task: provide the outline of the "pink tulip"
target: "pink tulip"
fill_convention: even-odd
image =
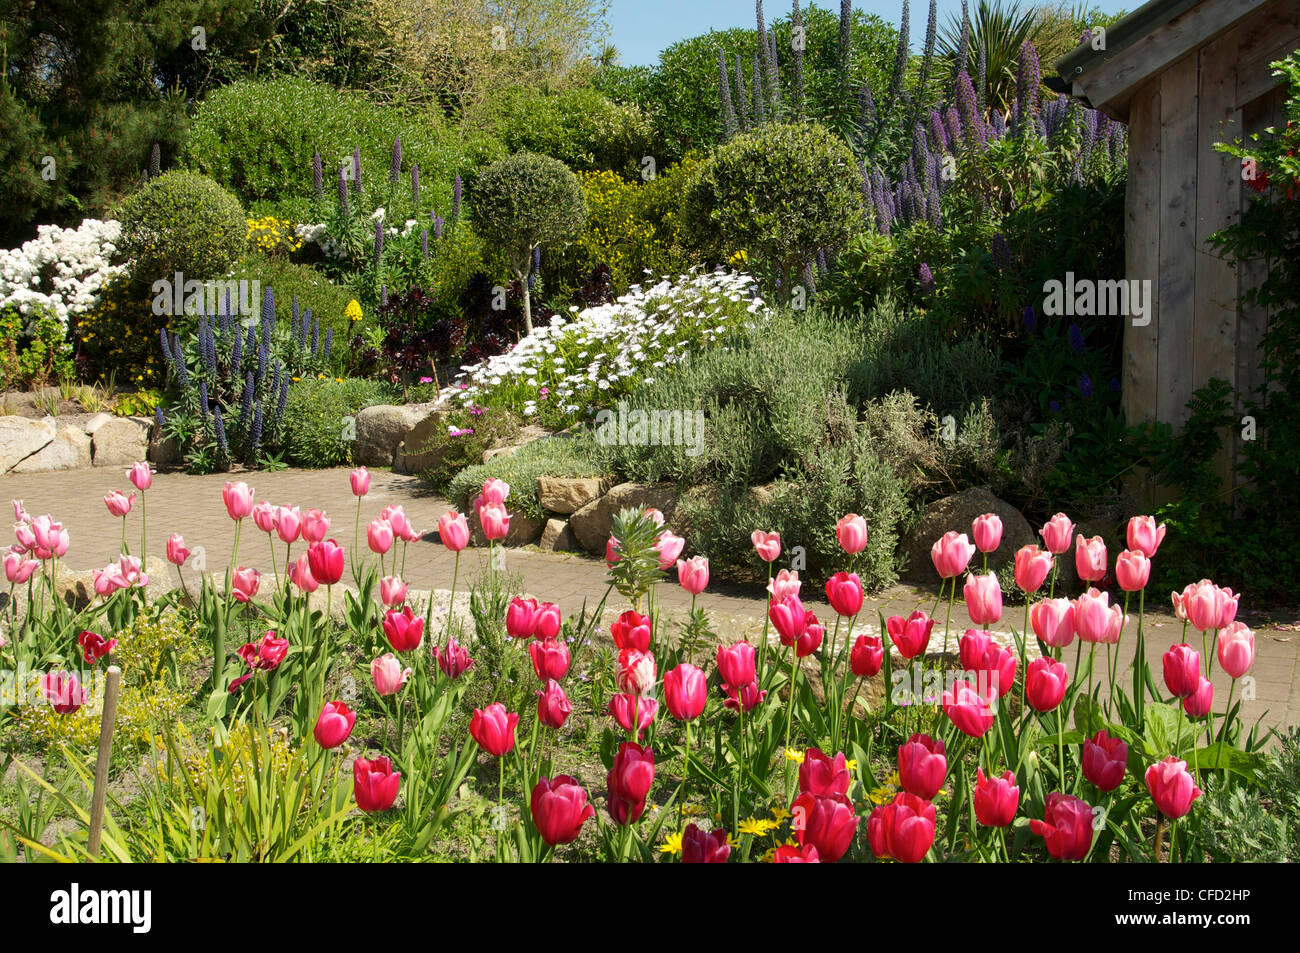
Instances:
[[[1027,594],[1035,592],[1040,588],[1053,568],[1054,558],[1051,553],[1031,544],[1021,547],[1015,555],[1014,568],[1014,576],[1017,587]]]
[[[556,638],[562,627],[562,617],[559,607],[553,603],[545,602],[538,605],[535,614],[533,624],[533,633],[536,638],[544,641]]]
[[[69,546],[69,534],[60,522],[55,521],[49,513],[32,519],[30,526],[32,545],[28,547],[36,559],[43,561],[53,558],[60,558],[65,555]],[[23,536],[19,535],[20,544],[23,540]],[[20,531],[15,526],[15,534]]]
[[[351,471],[350,476],[351,489],[353,494],[358,497],[364,497],[369,492],[371,477],[366,467],[362,466]]]
[[[508,713],[501,702],[490,704],[486,709],[475,709],[470,724],[469,731],[474,740],[489,754],[495,757],[502,757],[513,749],[515,744],[515,729],[520,717],[513,713]]]
[[[680,584],[682,588],[693,595],[698,595],[707,587],[709,580],[709,563],[706,556],[696,556],[686,560],[678,560],[676,564]]]
[[[344,702],[332,701],[325,704],[313,731],[313,736],[321,748],[328,750],[339,746],[350,736],[356,719],[356,713],[350,710]]]
[[[402,537],[409,535],[410,525],[403,507],[399,505],[391,504],[381,510],[379,519],[389,522],[396,537]]]
[[[588,801],[587,791],[571,776],[558,775],[551,779],[540,777],[532,792],[530,802],[530,811],[539,834],[546,843],[552,846],[568,844],[577,839],[586,820],[594,816],[594,808]]]
[[[251,514],[254,524],[263,532],[270,534],[276,530],[276,507],[267,500],[254,504]]]
[[[783,598],[770,601],[768,613],[769,619],[776,630],[782,644],[786,646],[794,645],[803,631],[807,613],[797,595],[788,595]]]
[[[257,593],[260,583],[260,572],[254,568],[238,567],[233,571],[231,586],[233,595],[236,600],[243,603],[249,602]]]
[[[859,635],[853,644],[850,654],[850,668],[856,676],[863,678],[873,677],[882,669],[884,652],[882,638],[875,636]]]
[[[154,473],[147,462],[137,462],[125,473],[134,487],[141,492],[147,491],[151,487]]]
[[[837,862],[846,854],[858,827],[859,820],[849,799],[841,794],[832,796],[804,793],[795,800],[791,808],[792,814],[800,820],[795,826],[795,835],[800,844],[816,847],[822,862],[830,863]]]
[[[408,584],[398,577],[385,577],[380,580],[380,594],[382,604],[387,607],[393,607],[404,603],[408,590]]]
[[[661,570],[666,570],[673,566],[679,556],[684,549],[685,539],[668,531],[664,531],[660,534],[655,543],[655,547],[659,555],[657,567]]]
[[[825,796],[846,796],[852,783],[852,777],[848,767],[846,756],[840,751],[833,757],[815,747],[810,747],[806,751],[798,773],[799,790],[801,794],[810,793]]]
[[[1106,576],[1107,556],[1106,547],[1102,537],[1096,536],[1086,540],[1081,534],[1076,537],[1075,560],[1076,570],[1080,579],[1089,582],[1099,582]]]
[[[39,681],[41,694],[49,703],[57,714],[69,714],[75,712],[88,702],[87,692],[80,683],[76,674],[62,671],[42,674]]]
[[[813,653],[820,647],[824,633],[823,628],[812,611],[806,611],[803,630],[795,641],[795,653],[797,658],[804,658]]]
[[[104,497],[104,502],[111,515],[122,519],[130,512],[135,496],[134,492],[129,496],[125,495],[118,491],[112,491]]]
[[[546,680],[543,690],[538,691],[537,713],[538,721],[545,726],[557,730],[563,727],[572,711],[572,705],[562,687],[557,680]]]
[[[330,526],[330,520],[323,510],[313,508],[308,510],[303,518],[301,532],[302,538],[309,543],[318,543],[324,540]]]
[[[1240,594],[1234,594],[1230,588],[1220,588],[1220,609],[1217,627],[1221,630],[1226,628],[1235,620],[1238,609]]]
[[[238,482],[227,482],[223,490],[223,499],[227,512],[231,519],[239,521],[249,516],[252,512],[254,504],[254,491],[247,486],[242,480]]]
[[[1142,552],[1148,559],[1153,558],[1166,533],[1166,524],[1157,525],[1154,516],[1134,516],[1129,521],[1127,528],[1127,540],[1129,549]]]
[[[26,511],[22,500],[11,500],[16,522],[30,523],[31,517]]]
[[[933,544],[931,551],[932,562],[939,575],[945,579],[956,577],[965,571],[975,551],[975,547],[970,542],[965,534],[959,534],[955,531],[950,531]]]
[[[11,551],[4,557],[4,565],[6,578],[12,585],[19,585],[27,582],[39,566],[39,562],[25,558],[25,554]]]
[[[368,524],[367,531],[367,544],[371,551],[381,556],[387,554],[392,548],[394,541],[394,533],[392,525],[386,520],[376,519]]]
[[[1094,814],[1092,807],[1076,797],[1056,792],[1047,795],[1044,820],[1030,819],[1031,832],[1043,836],[1049,855],[1058,860],[1082,860],[1087,856],[1092,845]]]
[[[1030,621],[1037,638],[1050,647],[1062,648],[1072,644],[1075,634],[1075,604],[1064,598],[1039,600],[1030,609]]]
[[[1195,694],[1199,687],[1201,676],[1201,656],[1188,643],[1179,643],[1167,650],[1162,659],[1164,679],[1167,688],[1174,697],[1185,699]]]
[[[542,641],[531,641],[528,647],[537,677],[544,682],[550,680],[559,681],[567,675],[570,665],[570,653],[566,643],[549,639]]]
[[[959,730],[973,738],[982,738],[992,725],[995,719],[995,715],[986,699],[968,681],[957,682],[952,691],[944,691],[942,695],[942,707],[945,713]]]
[[[753,681],[739,688],[724,682],[723,688],[727,696],[723,703],[724,707],[734,711],[739,708],[747,713],[762,703],[768,694],[767,690],[759,690],[757,681]]]
[[[36,540],[34,532],[30,525],[23,523],[17,523],[14,528],[15,535],[17,542],[16,548],[25,553],[36,549]]]
[[[662,528],[666,520],[663,513],[659,509],[652,507],[648,507],[643,510],[643,514],[651,519],[658,527]]]
[[[620,744],[607,777],[607,785],[610,795],[631,802],[642,802],[647,797],[652,786],[655,774],[654,754],[651,749],[629,741],[625,741]]]
[[[287,544],[291,544],[297,540],[302,532],[303,519],[298,506],[279,506],[276,511],[275,529],[280,540]]]
[[[1173,821],[1189,813],[1192,804],[1202,793],[1187,770],[1187,763],[1172,755],[1148,767],[1145,776],[1146,786],[1158,810]]]
[[[534,599],[524,599],[516,596],[507,607],[506,618],[506,629],[509,636],[516,639],[528,639],[534,637],[536,630],[536,616],[538,609],[538,602]]]
[[[856,616],[861,609],[863,598],[863,589],[857,574],[841,571],[834,574],[826,583],[826,593],[828,601],[837,614],[844,617]]]
[[[716,653],[716,660],[719,673],[725,683],[734,687],[742,687],[756,680],[756,659],[754,647],[745,640],[726,646],[719,646]]]
[[[928,801],[933,800],[942,787],[947,767],[944,742],[918,732],[898,748],[897,759],[900,784],[904,790]]]
[[[237,653],[250,669],[256,671],[271,671],[278,667],[288,655],[289,643],[286,638],[277,637],[274,631],[267,631],[259,643],[245,643],[237,649]]]
[[[308,562],[313,576],[320,584],[328,586],[338,583],[344,571],[345,557],[343,548],[332,539],[311,543],[307,552]]]
[[[1000,776],[985,776],[981,768],[977,768],[977,781],[973,797],[974,807],[977,821],[982,825],[989,827],[1005,827],[1011,824],[1018,810],[1020,790],[1015,783],[1015,775],[1010,771],[1006,771]]]
[[[802,584],[796,571],[781,569],[774,578],[770,580],[767,589],[771,600],[780,601],[789,596],[798,596]]]
[[[1185,588],[1180,599],[1175,595],[1175,607],[1180,617],[1191,623],[1193,627],[1202,632],[1223,627],[1235,618],[1237,597],[1230,597],[1230,590],[1221,589],[1208,579],[1203,579]],[[1228,597],[1232,599],[1230,608],[1224,604]]]
[[[453,552],[460,552],[468,543],[470,536],[467,520],[464,515],[452,509],[439,518],[437,525],[439,539],[446,548]]]
[[[1074,629],[1079,638],[1085,642],[1105,644],[1117,644],[1125,620],[1121,606],[1109,606],[1109,593],[1101,592],[1094,588],[1090,588],[1076,599],[1074,605]]]
[[[435,646],[435,653],[439,667],[446,676],[453,680],[457,679],[474,664],[464,647],[457,643],[453,637],[444,649],[438,651]]]
[[[919,863],[925,856],[934,842],[936,815],[934,805],[907,792],[901,792],[889,803],[876,807],[868,820],[868,841],[876,857],[889,858],[905,863]]]
[[[905,659],[911,659],[924,653],[930,640],[934,622],[924,611],[916,610],[905,619],[900,616],[893,616],[887,619],[887,631],[891,640]]]
[[[289,572],[290,580],[294,585],[305,593],[314,592],[319,587],[319,583],[311,573],[308,557],[304,552],[290,567]]]
[[[401,662],[391,653],[386,653],[372,661],[370,669],[375,689],[380,696],[389,696],[401,691],[412,672],[411,668],[402,666]]]
[[[978,677],[978,687],[984,696],[990,698],[1000,698],[1014,686],[1018,665],[1017,659],[1014,653],[993,641],[989,631],[969,629],[962,637],[959,643],[959,653],[964,670],[975,673]]]
[[[698,717],[703,713],[707,700],[707,680],[702,670],[688,663],[681,663],[665,674],[663,682],[665,703],[672,717],[679,721],[688,722]]]
[[[382,628],[391,646],[398,652],[407,652],[415,650],[421,643],[425,621],[422,617],[416,616],[410,606],[406,606],[401,611],[389,609],[384,615]]]
[[[1213,706],[1214,689],[1213,684],[1208,678],[1201,677],[1198,684],[1197,690],[1183,701],[1183,706],[1186,713],[1190,718],[1202,718],[1210,714]]]
[[[485,505],[502,506],[508,497],[511,487],[502,480],[493,478],[486,481],[482,489],[482,497]]]
[[[1075,526],[1064,513],[1056,513],[1040,530],[1040,534],[1043,538],[1046,549],[1055,555],[1060,555],[1069,550],[1074,532]]]
[[[658,702],[651,697],[625,693],[618,693],[611,697],[608,707],[608,713],[625,732],[634,732],[636,739],[652,724],[658,709]]]
[[[857,514],[850,513],[840,519],[836,525],[836,534],[838,542],[847,554],[854,555],[863,551],[867,545],[869,534],[865,519]]]
[[[763,561],[771,563],[780,556],[781,548],[780,533],[755,530],[751,535],[751,542],[756,552]]]
[[[1039,657],[1029,664],[1027,669],[1025,686],[1026,700],[1036,711],[1047,712],[1056,709],[1064,699],[1069,683],[1069,674],[1065,664],[1046,657]]]
[[[1090,739],[1085,740],[1082,753],[1081,766],[1084,778],[1103,792],[1109,792],[1117,788],[1124,778],[1128,754],[1128,745],[1121,738],[1113,738],[1104,730],[1100,730]]]
[[[620,649],[635,649],[641,651],[649,651],[652,634],[650,618],[628,609],[621,614],[615,622],[610,625],[610,633],[616,647]]]
[[[977,625],[989,625],[1000,621],[1002,614],[1002,594],[997,576],[990,572],[982,575],[968,574],[964,590],[968,613],[972,621]]]
[[[657,675],[656,663],[652,654],[634,649],[625,649],[620,652],[618,661],[619,667],[615,680],[620,690],[626,694],[645,695],[649,694],[655,683]]]
[[[996,513],[986,513],[975,518],[972,524],[971,537],[980,552],[987,553],[995,551],[1000,545],[1003,532],[1003,522]]]
[[[395,801],[400,787],[401,773],[394,771],[390,759],[386,757],[379,757],[372,760],[357,758],[353,763],[354,777],[354,798],[359,809],[367,813],[373,813],[389,809]]]
[[[1243,622],[1233,621],[1221,632],[1217,648],[1217,655],[1220,666],[1233,679],[1239,679],[1250,670],[1255,659],[1255,634]]]
[[[1139,550],[1125,550],[1116,558],[1115,569],[1116,580],[1121,589],[1127,592],[1136,592],[1145,588],[1149,580],[1151,565],[1150,559]]]
[[[486,504],[478,512],[479,519],[485,537],[490,541],[494,541],[506,538],[509,531],[510,516],[502,505]]]

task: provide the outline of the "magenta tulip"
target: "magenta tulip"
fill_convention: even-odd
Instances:
[[[898,770],[901,787],[906,791],[928,801],[933,800],[942,787],[947,767],[944,742],[918,732],[898,748],[897,755]]]
[[[1065,665],[1061,662],[1045,657],[1040,657],[1031,662],[1027,668],[1025,688],[1026,700],[1036,711],[1045,712],[1054,710],[1063,700],[1069,684],[1069,674]]]
[[[731,851],[726,830],[721,828],[706,833],[694,823],[690,823],[682,833],[682,863],[726,863]]]
[[[837,614],[844,617],[852,617],[859,613],[863,600],[863,587],[857,574],[841,571],[834,574],[826,583],[826,593],[828,601]]]
[[[724,682],[734,687],[742,687],[756,680],[756,659],[754,647],[745,640],[728,646],[719,646],[716,653],[717,667]]]
[[[1148,767],[1145,776],[1145,783],[1155,805],[1161,813],[1173,820],[1183,817],[1190,811],[1192,803],[1202,794],[1188,771],[1186,762],[1172,755]]]
[[[1179,643],[1167,650],[1163,657],[1163,671],[1166,687],[1174,697],[1185,699],[1195,694],[1199,687],[1201,676],[1201,656],[1188,643]]]
[[[465,648],[452,637],[446,647],[441,650],[434,649],[439,667],[446,676],[453,680],[457,679],[474,664]]]
[[[472,737],[487,753],[495,757],[502,757],[514,748],[515,740],[514,732],[520,716],[513,713],[508,713],[502,703],[497,702],[490,705],[485,709],[475,709],[471,721],[469,730]]]
[[[989,827],[1005,827],[1011,824],[1018,810],[1020,790],[1015,783],[1015,775],[1010,771],[1006,771],[1000,776],[985,776],[981,768],[977,768],[977,781],[973,796],[974,807],[977,821],[982,825]]]
[[[1031,831],[1043,837],[1049,854],[1057,860],[1082,860],[1087,856],[1092,844],[1094,812],[1091,806],[1076,797],[1056,792],[1047,795],[1044,820],[1030,819]]]
[[[344,571],[345,559],[344,549],[332,539],[312,543],[308,548],[307,556],[312,575],[319,584],[329,586],[339,582]]]
[[[1121,738],[1112,738],[1104,729],[1099,731],[1091,738],[1084,741],[1081,760],[1083,777],[1103,792],[1109,792],[1117,788],[1124,778],[1128,754],[1128,745]]]
[[[845,755],[841,752],[832,757],[815,747],[811,747],[804,754],[804,758],[799,769],[799,789],[801,794],[807,793],[830,796],[847,796],[852,780]]]
[[[588,794],[572,776],[558,775],[552,779],[540,778],[533,789],[530,800],[530,809],[534,824],[543,840],[552,847],[570,843],[577,839],[586,821],[594,816],[594,808],[588,801]]]
[[[884,651],[882,639],[878,636],[859,635],[854,642],[850,654],[850,668],[856,676],[863,678],[873,677],[881,670],[883,663]]]
[[[905,619],[900,616],[888,617],[886,624],[888,635],[905,659],[911,659],[924,653],[930,640],[934,622],[924,611],[916,610]]]
[[[1205,677],[1201,677],[1196,691],[1190,696],[1183,700],[1183,707],[1189,718],[1203,718],[1211,713],[1213,706],[1214,690],[1213,683]]]
[[[846,853],[857,830],[859,820],[848,797],[840,795],[820,795],[809,792],[801,794],[793,803],[791,810],[794,820],[795,837],[800,844],[809,844],[816,848],[822,862],[831,863],[839,861]]]
[[[529,652],[538,678],[542,681],[563,679],[568,672],[570,664],[570,654],[567,643],[550,639],[529,642]]]
[[[942,696],[942,707],[945,713],[957,728],[965,734],[974,738],[982,738],[992,725],[996,717],[988,701],[969,682],[963,681],[957,683],[951,691],[943,691]]]
[[[651,697],[625,693],[617,693],[611,696],[607,711],[624,732],[634,732],[637,739],[653,722],[658,710],[658,702]]]
[[[383,617],[382,628],[391,646],[398,652],[407,652],[415,650],[421,644],[425,621],[422,617],[415,616],[409,605],[400,610],[388,610]]]
[[[325,704],[313,731],[314,738],[323,749],[334,749],[347,740],[351,733],[356,719],[356,713],[352,711],[342,702],[332,701]]]
[[[692,721],[703,713],[707,700],[707,680],[703,671],[688,663],[681,663],[664,675],[663,686],[665,703],[672,717],[679,721],[686,722]]]
[[[537,715],[539,723],[556,730],[561,729],[572,711],[572,706],[560,683],[554,679],[546,681],[543,690],[537,692],[538,699],[537,706]]]
[[[390,759],[386,757],[378,757],[372,760],[359,758],[354,761],[354,798],[359,809],[369,814],[389,809],[395,801],[400,787],[401,773],[394,771]]]

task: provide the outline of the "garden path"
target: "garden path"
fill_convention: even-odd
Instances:
[[[72,542],[65,564],[74,571],[100,568],[118,556],[122,524],[105,510],[102,497],[110,491],[131,488],[121,468],[6,475],[0,483],[0,498],[21,499],[30,514],[51,513],[68,528]],[[233,532],[220,495],[229,474],[198,476],[160,472],[147,494],[150,553],[160,557],[168,534],[180,531],[192,552],[202,552],[210,571],[223,571],[231,553]],[[1300,716],[1300,610],[1240,616],[1257,632],[1255,698],[1245,701],[1243,714],[1250,721],[1263,715],[1267,724],[1298,725]],[[370,494],[362,502],[362,525],[390,503],[403,505],[413,525],[428,534],[407,552],[404,576],[413,588],[448,588],[455,558],[437,540],[433,525],[450,504],[414,477],[373,470]],[[333,520],[332,534],[345,548],[352,546],[356,501],[351,493],[346,468],[314,471],[294,470],[236,475],[255,489],[259,500],[325,510]],[[521,574],[530,593],[558,604],[566,614],[577,611],[585,599],[594,604],[606,589],[604,563],[583,555],[542,552],[528,548],[506,551],[506,569]],[[756,639],[762,632],[765,604],[762,586],[713,582],[697,603],[708,612],[714,629],[728,640],[742,634]],[[857,631],[875,632],[877,609],[885,616],[925,609],[938,617],[932,649],[941,643],[946,603],[935,608],[935,589],[898,584],[867,600]],[[1159,680],[1162,653],[1181,638],[1182,626],[1167,610],[1168,601],[1151,594],[1161,612],[1148,614],[1147,658]],[[269,545],[249,520],[241,544],[241,563],[270,572]],[[691,596],[674,585],[659,587],[659,604],[671,614],[685,615]],[[462,579],[485,569],[488,551],[471,547],[462,554]],[[970,623],[960,603],[953,608],[951,644]],[[1118,653],[1121,670],[1132,660],[1132,641],[1128,628]],[[1215,665],[1216,704],[1223,705],[1229,683]],[[824,622],[834,618],[823,598],[805,600]],[[1007,606],[1002,626],[1022,624],[1023,607]],[[128,540],[134,552],[139,543],[139,523],[132,512]],[[1199,640],[1193,631],[1188,638],[1199,651]],[[616,593],[605,612],[618,608]],[[1072,666],[1074,654],[1067,650],[1065,661]]]

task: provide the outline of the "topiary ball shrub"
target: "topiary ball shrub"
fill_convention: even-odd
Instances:
[[[187,279],[204,280],[224,276],[239,258],[246,246],[248,228],[244,210],[235,196],[207,176],[173,170],[152,180],[128,199],[123,210],[122,251],[134,261],[134,275],[151,280],[170,279],[178,271]]]
[[[688,188],[684,206],[686,231],[700,248],[731,253],[743,250],[772,270],[781,280],[783,296],[788,297],[800,269],[814,258],[819,249],[844,246],[862,215],[861,174],[849,148],[827,129],[815,123],[767,124],[716,149],[697,171]]]

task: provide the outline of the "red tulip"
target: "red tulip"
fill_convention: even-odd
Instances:
[[[40,678],[40,689],[43,696],[58,714],[69,714],[75,712],[87,702],[87,694],[74,672],[61,671],[42,674]]]
[[[116,647],[117,639],[106,639],[101,635],[87,630],[80,633],[78,637],[78,643],[82,650],[84,661],[89,664],[93,664],[99,659],[111,653]]]
[[[939,575],[944,579],[956,577],[965,571],[975,551],[975,547],[969,541],[965,534],[950,531],[933,544],[931,551],[932,562]]]
[[[1166,533],[1166,524],[1157,524],[1153,516],[1134,516],[1129,521],[1127,528],[1127,540],[1129,549],[1139,551],[1149,558],[1153,558]]]
[[[1213,706],[1214,689],[1213,684],[1209,679],[1201,677],[1196,692],[1182,701],[1186,714],[1191,718],[1203,718],[1210,714]]]
[[[223,490],[223,500],[228,513],[231,519],[238,521],[248,517],[252,512],[254,504],[254,491],[248,487],[246,483],[241,482],[227,482]]]
[[[756,680],[756,659],[754,647],[745,640],[728,646],[719,646],[716,653],[717,668],[724,682],[733,687],[738,687],[747,685]]]
[[[578,837],[585,822],[594,815],[594,808],[589,804],[586,790],[571,776],[558,775],[552,779],[540,778],[533,789],[530,801],[530,809],[534,823],[543,840],[552,847],[570,843]]]
[[[727,696],[723,703],[725,707],[733,711],[741,708],[745,712],[749,712],[763,702],[768,692],[764,690],[759,690],[757,681],[752,681],[739,688],[730,684],[724,684],[724,690]]]
[[[612,566],[621,559],[618,543],[612,534],[607,540],[605,552],[605,560],[608,566]]]
[[[611,696],[607,711],[625,732],[635,732],[635,736],[639,739],[640,734],[650,726],[657,714],[658,702],[651,697],[625,693],[618,693]]]
[[[248,643],[238,648],[237,653],[252,670],[275,670],[288,654],[289,644],[287,639],[277,637],[273,631],[267,631],[260,643]]]
[[[887,631],[891,640],[906,660],[923,654],[928,646],[934,622],[924,611],[916,610],[905,619],[900,616],[893,616],[887,619]]]
[[[1172,755],[1148,767],[1145,776],[1146,786],[1158,810],[1171,819],[1176,820],[1189,813],[1192,803],[1203,793],[1195,784],[1185,762]]]
[[[644,812],[646,804],[645,800],[631,800],[620,797],[611,792],[607,798],[607,810],[612,820],[619,826],[626,826],[639,820]]]
[[[792,820],[796,838],[800,844],[810,844],[816,848],[822,861],[832,863],[841,859],[847,852],[857,828],[859,820],[849,799],[841,795],[820,795],[809,792],[801,794],[795,800],[792,806]]]
[[[474,664],[464,647],[457,643],[454,638],[450,638],[447,646],[440,651],[435,648],[435,652],[440,669],[449,678],[453,680],[457,679]]]
[[[801,846],[785,845],[778,847],[773,856],[773,863],[820,863],[819,855],[815,846],[810,843]]]
[[[461,552],[469,542],[470,535],[467,521],[464,515],[452,509],[439,518],[437,525],[439,539],[446,548],[453,552]]]
[[[1043,538],[1046,549],[1056,555],[1060,555],[1069,550],[1074,532],[1075,526],[1064,513],[1056,513],[1040,530],[1040,534]]]
[[[869,536],[866,522],[864,518],[856,514],[850,513],[840,519],[836,525],[836,534],[838,542],[847,554],[854,555],[863,551],[867,544]]]
[[[872,835],[872,824],[869,820],[868,830],[873,851],[877,856],[890,857],[902,863],[917,863],[924,859],[934,841],[936,812],[933,804],[910,793],[900,792],[890,804],[879,807],[873,812],[871,820],[876,821],[874,838]],[[877,847],[883,848],[884,853],[878,853]]]
[[[1081,765],[1084,778],[1103,792],[1109,792],[1117,788],[1124,778],[1128,753],[1128,745],[1121,739],[1112,737],[1104,730],[1099,730],[1092,738],[1084,741],[1082,752]]]
[[[401,774],[393,770],[391,761],[386,757],[378,757],[372,760],[358,758],[354,762],[354,797],[359,809],[368,813],[386,810],[394,804],[400,786]]]
[[[731,851],[726,830],[720,828],[707,833],[703,831],[694,823],[690,823],[684,830],[682,836],[682,863],[725,863],[728,859]]]
[[[1199,653],[1186,643],[1180,643],[1171,647],[1163,656],[1163,673],[1166,686],[1173,696],[1182,699],[1188,698],[1198,690],[1201,676],[1201,662]]]
[[[342,576],[345,564],[344,549],[331,539],[312,543],[307,552],[308,562],[312,575],[319,584],[328,586],[338,583]]]
[[[1030,608],[1030,623],[1038,639],[1050,647],[1061,648],[1070,645],[1074,638],[1075,611],[1073,602],[1064,598],[1039,600]]]
[[[857,677],[869,678],[875,676],[881,669],[883,662],[884,650],[881,638],[876,636],[859,635],[855,641],[850,654],[850,668]]]
[[[1060,793],[1049,793],[1046,799],[1044,820],[1030,819],[1030,827],[1033,832],[1043,837],[1049,854],[1057,860],[1083,860],[1092,846],[1094,813],[1090,805],[1075,797]]]
[[[1005,827],[1013,822],[1019,804],[1019,789],[1016,785],[1014,773],[1008,771],[999,777],[992,776],[986,777],[981,769],[977,768],[977,782],[973,797],[976,818],[981,825],[992,827]]]
[[[565,692],[558,682],[553,679],[546,681],[544,689],[538,692],[537,713],[539,722],[548,727],[558,730],[563,726],[572,710],[572,706]]]
[[[799,789],[801,794],[832,795],[846,796],[852,781],[845,756],[841,751],[832,758],[819,749],[814,747],[807,750],[799,769]]]
[[[987,553],[995,551],[1000,545],[1003,532],[1003,522],[996,513],[986,513],[975,518],[972,524],[971,536],[980,552]]]
[[[356,713],[352,711],[342,702],[333,701],[325,703],[314,729],[313,736],[322,749],[332,749],[339,746],[351,735],[356,719]]]
[[[502,757],[514,748],[515,741],[514,732],[519,719],[517,714],[507,713],[503,704],[498,702],[490,705],[485,709],[475,709],[470,723],[470,734],[474,739],[486,752],[495,757]]]
[[[557,604],[546,602],[538,606],[534,619],[534,636],[542,641],[555,639],[562,627],[562,616]]]
[[[398,652],[408,652],[418,648],[422,640],[425,619],[415,616],[410,606],[406,606],[401,610],[389,610],[384,614],[382,628],[391,646]]]
[[[756,552],[763,561],[770,563],[780,556],[781,548],[780,533],[755,530],[751,535],[751,541]]]
[[[1243,623],[1234,620],[1221,633],[1217,648],[1217,656],[1221,667],[1233,679],[1240,678],[1250,670],[1255,659],[1255,634]]]
[[[620,649],[634,649],[645,652],[649,650],[651,638],[651,619],[634,611],[629,610],[622,613],[615,622],[610,625],[610,633],[616,647]]]
[[[655,772],[654,755],[651,749],[629,741],[625,741],[620,744],[607,777],[607,785],[611,796],[631,802],[642,802],[648,795],[653,783]]]
[[[569,670],[570,662],[570,655],[567,643],[548,639],[544,641],[534,641],[529,643],[529,652],[538,678],[542,681],[563,679]]]
[[[944,742],[918,732],[897,749],[898,768],[901,787],[906,791],[928,801],[933,800],[941,788],[945,777],[947,765]]]
[[[826,595],[832,607],[840,616],[849,617],[857,615],[861,608],[863,600],[863,589],[857,574],[842,571],[834,574],[826,583]]]
[[[942,695],[942,706],[945,713],[959,730],[971,737],[982,738],[996,719],[988,701],[968,681],[957,682],[952,691],[944,691]]]
[[[977,625],[990,625],[1000,621],[1002,614],[1002,592],[996,575],[991,572],[982,575],[968,574],[964,588],[964,596],[970,618]]]
[[[1027,702],[1037,711],[1046,712],[1054,710],[1063,700],[1069,684],[1069,674],[1065,664],[1046,657],[1040,657],[1031,662],[1027,667],[1025,690]]]
[[[707,699],[707,681],[703,671],[688,663],[681,663],[665,674],[663,681],[665,703],[672,717],[679,721],[689,722],[703,714]]]
[[[805,615],[805,622],[802,633],[798,637],[795,644],[795,653],[798,658],[806,657],[816,651],[822,642],[824,632],[814,613],[808,610]]]
[[[523,599],[519,597],[515,597],[507,608],[506,623],[507,634],[516,639],[528,639],[534,636],[536,629],[536,617],[539,605],[536,599]]]

